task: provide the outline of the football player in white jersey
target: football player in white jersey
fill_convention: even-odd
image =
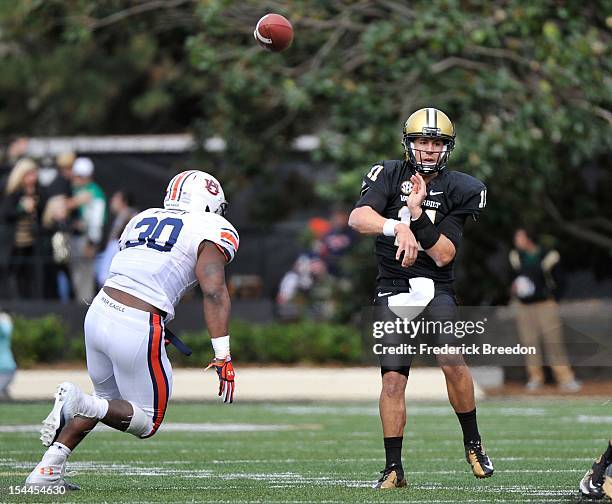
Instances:
[[[239,238],[235,229],[223,216],[227,205],[220,183],[208,173],[192,170],[177,174],[168,185],[163,208],[148,209],[134,217],[127,225],[120,239],[120,250],[112,261],[109,278],[88,309],[84,324],[88,371],[94,386],[94,395],[86,394],[73,384],[65,382],[58,387],[54,407],[42,425],[41,440],[48,448],[41,461],[26,479],[26,485],[35,487],[58,486],[68,489],[79,489],[74,485],[65,481],[63,474],[67,458],[83,438],[100,421],[113,428],[145,439],[154,435],[163,420],[172,389],[172,369],[166,353],[164,325],[174,318],[174,308],[186,290],[199,281],[203,294],[203,312],[215,355],[213,363],[218,375],[220,384],[219,394],[226,403],[233,402],[234,386],[234,372],[231,359],[228,329],[230,313],[230,299],[225,280],[225,265],[233,259],[238,249]]]

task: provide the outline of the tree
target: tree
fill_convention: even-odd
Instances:
[[[379,1],[310,2],[268,3],[268,10],[284,14],[295,23],[296,35],[293,47],[282,55],[264,53],[249,41],[253,22],[264,11],[231,2],[209,2],[198,11],[211,30],[205,30],[188,41],[193,64],[217,78],[219,92],[207,96],[210,128],[231,140],[230,153],[242,165],[271,163],[285,155],[293,137],[303,133],[316,133],[323,140],[316,159],[332,161],[339,169],[337,187],[322,187],[323,193],[355,198],[362,174],[378,159],[400,156],[399,134],[403,120],[416,108],[433,105],[447,112],[458,128],[458,145],[450,163],[485,180],[489,187],[489,206],[483,223],[470,232],[473,246],[467,249],[472,278],[489,278],[489,289],[499,291],[503,282],[486,270],[487,258],[508,244],[513,227],[522,222],[543,224],[545,231],[572,238],[562,252],[575,266],[585,264],[585,254],[576,252],[576,243],[585,243],[602,251],[589,254],[595,264],[610,258],[611,202],[605,196],[611,181],[608,165],[611,142],[610,80],[610,17],[606,17],[604,2],[456,1],[411,2]],[[482,290],[467,298],[473,302],[484,297]],[[235,49],[239,41],[245,49]]]
[[[184,54],[185,39],[197,29],[193,14],[193,2],[182,0],[153,1],[136,3],[120,0],[97,2],[82,0],[21,0],[17,2],[0,2],[0,51],[3,70],[0,74],[0,130],[1,134],[54,135],[143,133],[174,132],[186,129],[197,117],[190,104],[198,98],[194,92],[191,68]]]

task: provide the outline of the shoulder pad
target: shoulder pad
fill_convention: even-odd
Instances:
[[[226,219],[219,215],[211,213],[204,213],[199,215],[190,214],[194,219],[194,223],[205,231],[205,239],[214,242],[226,258],[227,262],[232,261],[239,247],[239,234],[233,225]]]
[[[402,166],[403,162],[398,160],[381,160],[371,165],[367,173],[364,175],[362,185],[362,193],[375,182],[382,178],[389,178],[396,170]]]
[[[486,188],[485,184],[477,178],[465,173],[457,171],[448,171],[447,175],[449,178],[449,185],[451,185],[450,189],[459,193],[477,193]]]
[[[483,210],[486,205],[486,195],[487,189],[484,183],[478,179],[466,173],[455,171],[447,171],[447,185],[449,195],[455,206],[454,212],[472,213],[476,214]]]

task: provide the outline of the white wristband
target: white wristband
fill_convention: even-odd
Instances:
[[[395,229],[396,225],[400,223],[400,221],[393,219],[387,219],[384,224],[383,227],[383,235],[391,237],[395,237]]]
[[[225,359],[230,353],[230,337],[231,336],[227,335],[222,337],[212,338],[211,341],[214,351],[216,359]]]

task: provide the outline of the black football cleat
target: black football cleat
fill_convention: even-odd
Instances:
[[[473,473],[476,478],[487,478],[492,476],[494,471],[493,463],[486,453],[485,449],[481,442],[482,441],[474,441],[465,445],[465,454],[467,462],[471,465]]]
[[[606,467],[603,457],[600,456],[593,464],[591,468],[587,472],[580,483],[579,488],[582,495],[591,499],[602,499],[604,495],[604,486]],[[612,485],[612,481],[608,484]]]
[[[406,487],[407,485],[406,479],[405,479],[402,467],[395,463],[386,467],[382,472],[381,470],[382,476],[378,481],[373,487],[375,489],[386,489]]]

